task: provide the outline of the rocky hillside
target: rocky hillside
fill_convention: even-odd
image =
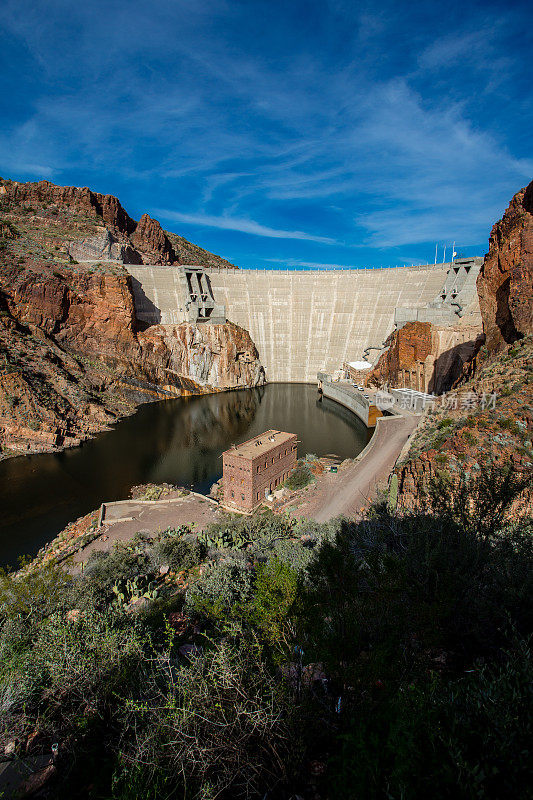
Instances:
[[[430,410],[417,430],[405,462],[396,468],[399,507],[410,508],[417,506],[421,500],[420,488],[427,487],[432,479],[443,475],[454,481],[480,475],[494,464],[511,468],[514,475],[528,484],[517,511],[531,508],[533,477],[533,244],[533,218],[532,213],[533,183],[515,195],[503,218],[492,229],[488,253],[478,279],[478,288],[486,343],[463,368],[462,376],[453,389]],[[399,341],[413,333],[406,326],[396,339],[395,346],[399,349]]]
[[[133,412],[137,403],[181,394],[257,385],[265,380],[255,347],[247,332],[235,325],[203,325],[155,326],[142,331],[136,321],[130,275],[121,264],[104,259],[115,256],[153,263],[174,263],[187,254],[185,241],[179,257],[173,245],[157,223],[145,216],[136,224],[113,197],[78,189],[55,187],[47,182],[24,184],[2,183],[0,228],[0,444],[4,455],[73,445],[109,425],[121,415]],[[97,239],[102,242],[102,263],[80,263],[73,255],[87,255],[89,248],[97,248]],[[206,251],[196,250],[197,261]]]
[[[229,262],[191,243],[176,234],[164,231],[158,221],[144,214],[137,223],[128,215],[116,197],[94,192],[87,188],[57,186],[47,181],[21,183],[0,179],[0,247],[16,261],[27,262],[32,259],[58,262],[114,260],[124,263],[166,265],[183,263],[222,268],[233,267]]]

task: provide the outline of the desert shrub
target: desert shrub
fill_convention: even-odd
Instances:
[[[3,737],[19,740],[30,733],[38,722],[39,730],[56,741],[64,741],[71,737],[83,737],[92,725],[99,726],[113,704],[116,690],[122,691],[134,679],[142,651],[142,641],[132,620],[117,619],[112,611],[100,612],[85,610],[74,620],[69,620],[63,612],[55,612],[37,625],[33,625],[29,637],[23,628],[4,625],[0,635],[2,658],[0,666],[0,696],[3,707]],[[78,751],[82,745],[78,739]]]
[[[439,421],[437,427],[442,430],[453,425],[454,424],[454,420],[452,418],[446,417]]]
[[[528,643],[520,640],[499,665],[479,667],[459,680],[450,682],[436,675],[422,684],[402,686],[401,691],[386,696],[381,703],[366,703],[360,714],[351,716],[338,741],[339,747],[331,763],[328,775],[328,797],[346,799],[394,797],[417,798],[484,798],[496,800],[503,797],[527,797],[531,778],[530,767],[533,722],[531,712],[533,701],[533,671]]]
[[[198,535],[200,540],[210,546],[233,548],[241,548],[252,543],[273,541],[278,538],[287,538],[297,523],[284,515],[276,515],[269,511],[263,513],[257,513],[250,517],[245,517],[238,515],[226,515],[223,519],[207,526],[204,532]]]
[[[481,465],[479,474],[475,479],[462,473],[458,481],[442,474],[433,479],[426,490],[425,498],[430,514],[449,516],[464,529],[485,536],[490,536],[507,523],[514,503],[519,497],[533,485],[533,471],[517,472],[511,464],[500,465],[488,460]]]
[[[303,488],[313,481],[314,481],[314,478],[310,468],[305,462],[299,462],[295,469],[291,472],[285,481],[284,486],[291,490],[295,490]]]
[[[252,593],[253,573],[248,560],[228,556],[210,567],[202,576],[189,587],[186,597],[186,604],[189,609],[211,616],[219,617],[229,613],[250,599]]]
[[[474,434],[469,430],[466,429],[462,431],[462,435],[463,439],[467,444],[471,445],[475,445],[477,442],[477,438],[475,434]]]
[[[67,607],[72,580],[64,570],[49,562],[37,568],[24,567],[21,573],[10,572],[0,568],[0,622],[12,619],[18,624],[24,621],[36,624],[58,609]]]
[[[303,590],[302,645],[314,660],[329,662],[350,682],[364,678],[379,680],[416,674],[431,665],[430,653],[435,646],[451,652],[457,662],[469,664],[476,655],[486,656],[505,643],[510,623],[525,635],[532,628],[531,605],[528,598],[533,590],[533,542],[527,525],[513,526],[491,540],[469,528],[463,528],[448,517],[420,515],[398,519],[381,510],[374,519],[355,524],[344,523],[335,541],[322,544],[308,570],[308,577]]]
[[[294,755],[298,756],[298,735],[291,725],[291,705],[283,685],[271,674],[262,657],[260,644],[242,628],[230,628],[222,641],[211,642],[201,655],[192,656],[188,664],[179,666],[171,660],[161,660],[147,677],[146,694],[151,702],[139,703],[135,697],[126,703],[121,724],[123,735],[118,747],[121,754],[114,781],[116,800],[137,797],[152,798],[164,796],[186,797],[195,800],[233,799],[262,797],[286,778]]]
[[[519,435],[521,432],[521,430],[517,423],[514,419],[506,417],[501,417],[498,421],[499,426],[504,429],[509,431],[515,435]]]
[[[317,544],[312,540],[302,542],[301,540],[285,540],[275,541],[270,548],[261,552],[262,560],[269,558],[271,554],[281,562],[285,564],[297,573],[304,573],[313,558],[313,549]]]
[[[273,557],[265,564],[258,568],[254,586],[254,595],[247,608],[247,615],[254,622],[270,644],[275,644],[287,640],[283,629],[294,606],[298,591],[298,579],[296,571],[277,557]]]
[[[103,600],[113,596],[113,587],[116,583],[128,580],[144,574],[149,570],[149,559],[141,547],[131,548],[118,544],[109,552],[97,551],[91,555],[85,568],[83,578],[76,583],[80,592],[88,592],[93,598]]]
[[[158,567],[163,565],[167,565],[173,570],[186,569],[191,569],[200,563],[205,558],[206,552],[206,547],[197,541],[187,541],[180,537],[169,535],[164,536],[148,552],[149,561],[152,567]]]

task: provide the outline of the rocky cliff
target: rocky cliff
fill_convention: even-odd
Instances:
[[[15,238],[21,237],[20,246],[14,250],[23,260],[33,256],[55,260],[63,258],[69,261],[117,260],[124,263],[164,265],[185,263],[224,268],[233,266],[228,261],[205,250],[175,234],[164,231],[158,221],[145,214],[137,222],[130,217],[115,196],[96,193],[87,188],[57,186],[47,181],[21,183],[0,179],[0,237],[3,227],[10,226]]]
[[[131,257],[156,263],[173,263],[177,257],[172,244],[157,222],[145,215],[137,224],[128,216],[116,198],[82,189],[56,187],[46,182],[19,184],[3,182],[4,193],[0,198],[0,426],[0,442],[4,455],[72,445],[104,428],[124,414],[132,413],[137,403],[176,395],[258,385],[265,381],[256,349],[248,333],[234,324],[157,326],[142,330],[136,319],[130,276],[122,266],[103,258],[102,263],[77,263],[71,252],[114,254],[129,252]]]
[[[477,280],[477,284],[484,329],[489,352],[495,352],[533,331],[533,180],[528,186],[517,193],[511,201],[501,220],[494,224],[489,241],[489,250]]]
[[[421,322],[409,322],[397,331],[393,332],[386,341],[387,350],[381,355],[373,369],[366,378],[367,385],[380,388],[386,385],[394,388],[403,387],[436,394],[449,390],[461,374],[465,364],[469,362],[483,343],[481,328],[475,325],[461,325],[443,328]]]
[[[265,381],[256,349],[248,333],[234,324],[195,326],[187,323],[177,326],[154,326],[143,331],[137,329],[129,275],[118,266],[112,271],[99,272],[64,268],[51,273],[46,269],[27,269],[0,277],[0,441],[5,450],[46,449],[50,446],[74,444],[101,429],[124,413],[132,413],[136,403],[188,392],[200,392],[258,385]]]

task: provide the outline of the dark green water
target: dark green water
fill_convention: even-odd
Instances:
[[[67,523],[99,506],[101,502],[126,498],[134,484],[168,482],[206,492],[221,475],[221,453],[234,442],[241,442],[271,428],[296,432],[299,438],[298,455],[333,453],[343,458],[352,457],[361,451],[369,439],[369,431],[348,411],[326,399],[319,402],[316,387],[300,384],[274,384],[256,389],[143,405],[135,415],[120,422],[112,431],[104,433],[80,447],[57,454],[45,454],[0,461],[0,563],[15,565],[20,555],[34,555],[41,546],[52,539]]]

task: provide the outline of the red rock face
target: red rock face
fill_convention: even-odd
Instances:
[[[235,324],[197,326],[187,323],[175,326],[154,326],[141,333],[137,329],[130,276],[121,269],[95,274],[81,270],[65,269],[61,272],[36,268],[0,275],[0,355],[6,354],[5,362],[0,363],[0,444],[6,452],[42,451],[75,444],[104,428],[115,418],[134,409],[136,403],[182,393],[197,393],[257,385],[264,382],[264,375],[255,346],[247,332]]]
[[[0,179],[0,434],[0,454],[39,451],[77,444],[125,413],[131,413],[139,402],[255,385],[265,380],[256,349],[247,332],[235,325],[159,326],[140,332],[136,320],[130,275],[115,261],[121,258],[133,263],[170,264],[180,262],[170,240],[157,221],[145,214],[138,223],[132,220],[115,197],[73,187],[58,187],[46,181],[22,184]],[[232,267],[229,263],[171,233],[184,262]]]
[[[111,195],[104,195],[92,191],[88,188],[68,187],[57,186],[47,181],[43,180],[38,182],[18,183],[10,183],[6,185],[6,198],[12,199],[21,204],[34,202],[43,203],[54,203],[61,207],[84,212],[91,216],[98,216],[111,226],[128,235],[134,232],[136,224],[123,208],[117,198]]]
[[[482,344],[481,330],[476,326],[459,326],[447,328],[438,328],[429,323],[411,322],[392,334],[387,341],[388,349],[380,358],[366,380],[367,385],[379,387],[387,385],[394,388],[407,388],[439,394],[449,389],[460,375],[464,366],[474,355]]]
[[[143,251],[146,259],[143,263],[149,263],[168,264],[179,263],[178,258],[158,221],[153,219],[146,214],[144,214],[139,221],[131,238],[133,245],[138,249]],[[158,260],[150,260],[151,257]]]
[[[170,241],[158,222],[144,214],[137,224],[126,212],[117,198],[111,195],[104,195],[92,191],[86,187],[81,188],[57,186],[47,181],[41,181],[34,183],[6,183],[6,199],[11,200],[20,205],[36,203],[41,204],[54,204],[61,208],[84,213],[97,219],[101,218],[123,247],[126,256],[131,263],[170,264],[181,263]]]
[[[514,196],[502,219],[494,224],[489,241],[489,250],[477,280],[477,285],[487,347],[490,353],[495,352],[533,331],[533,182]]]

